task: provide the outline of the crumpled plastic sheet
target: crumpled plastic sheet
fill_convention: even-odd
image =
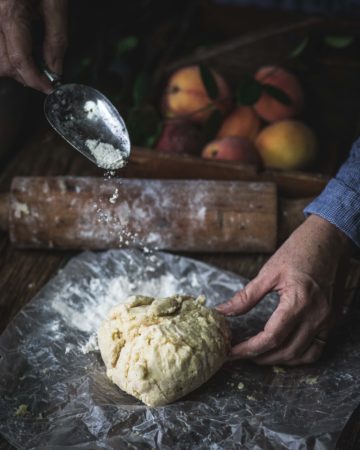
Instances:
[[[331,348],[320,362],[310,367],[288,368],[260,367],[245,361],[227,363],[210,381],[181,400],[164,407],[150,408],[120,390],[107,379],[99,352],[83,353],[82,348],[116,298],[106,295],[107,287],[115,277],[126,276],[131,280],[129,292],[119,289],[119,298],[134,293],[141,293],[145,282],[161,280],[161,276],[171,273],[176,279],[176,292],[193,295],[206,294],[209,306],[213,306],[231,297],[246,281],[236,275],[190,259],[165,253],[145,254],[139,250],[112,250],[102,253],[84,253],[70,261],[13,320],[0,338],[0,432],[18,449],[179,449],[246,449],[250,450],[309,449],[331,449],[348,417],[360,400],[360,347],[359,312],[354,310],[345,323],[339,326]],[[277,303],[277,295],[271,294],[244,317],[231,319],[234,340],[244,339],[261,329]],[[15,415],[20,404],[27,404],[28,412],[25,416]]]

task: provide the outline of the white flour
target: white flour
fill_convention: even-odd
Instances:
[[[121,276],[111,279],[104,291],[104,284],[106,281],[98,278],[90,280],[88,285],[81,288],[76,285],[69,285],[64,286],[63,293],[61,292],[54,298],[51,306],[56,311],[61,314],[63,319],[72,327],[88,333],[95,333],[101,321],[106,318],[107,314],[112,307],[118,304],[125,302],[128,297],[136,294],[159,297],[165,297],[180,294],[179,289],[179,282],[170,272],[157,278],[144,280],[136,280],[136,283],[130,281],[127,276]],[[69,296],[80,299],[83,301],[70,302],[66,300]],[[92,347],[90,340],[85,346]]]
[[[84,111],[88,114],[86,114],[88,119],[93,120],[95,120],[99,118],[99,111],[98,107],[95,102],[91,101],[87,101],[84,106]]]
[[[85,142],[86,145],[95,159],[97,166],[109,170],[113,170],[121,168],[125,166],[127,161],[124,159],[120,150],[116,148],[111,144],[105,143],[98,140],[92,139],[87,139]]]

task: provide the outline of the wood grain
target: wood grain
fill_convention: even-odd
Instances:
[[[20,248],[102,249],[131,246],[132,239],[144,246],[153,246],[160,249],[200,252],[269,252],[275,250],[277,239],[277,203],[276,186],[271,183],[250,183],[230,181],[192,180],[149,180],[129,179],[125,180],[88,177],[18,177],[13,180],[10,196],[10,232],[12,244]]]
[[[240,163],[236,161],[226,161],[204,160],[198,157],[187,155],[170,154],[162,153],[151,150],[134,147],[132,151],[129,165],[125,168],[124,173],[125,177],[138,178],[183,179],[240,180],[241,181],[272,182],[276,183],[280,195],[292,198],[298,198],[314,196],[318,195],[323,189],[328,181],[328,176],[308,172],[292,171],[266,170],[260,170],[253,165]]]

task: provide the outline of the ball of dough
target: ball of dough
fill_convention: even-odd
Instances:
[[[100,351],[107,370],[107,376],[123,390],[150,406],[157,406],[170,403],[195,389],[208,380],[222,365],[226,359],[230,349],[229,329],[224,318],[214,310],[203,306],[205,299],[202,295],[196,299],[189,296],[176,295],[168,298],[156,298],[141,296],[130,297],[127,302],[112,309],[107,320],[102,323],[98,332],[98,339]]]

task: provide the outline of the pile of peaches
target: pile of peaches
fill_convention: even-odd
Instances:
[[[205,85],[200,66],[189,66],[179,69],[171,75],[166,85],[162,100],[162,111],[165,121],[164,127],[155,147],[157,151],[194,154],[207,159],[228,160],[261,165],[271,168],[292,170],[308,168],[316,157],[317,149],[316,137],[311,129],[297,118],[301,113],[304,105],[304,92],[297,77],[284,68],[273,66],[262,67],[254,75],[255,82],[267,86],[252,105],[234,104],[234,96],[224,78],[213,69],[208,69],[211,73],[216,95],[209,95],[209,87]],[[204,142],[202,130],[215,110],[221,114],[221,120],[217,125],[213,138],[210,142]],[[284,102],[271,93],[271,89],[283,92],[288,101]]]

